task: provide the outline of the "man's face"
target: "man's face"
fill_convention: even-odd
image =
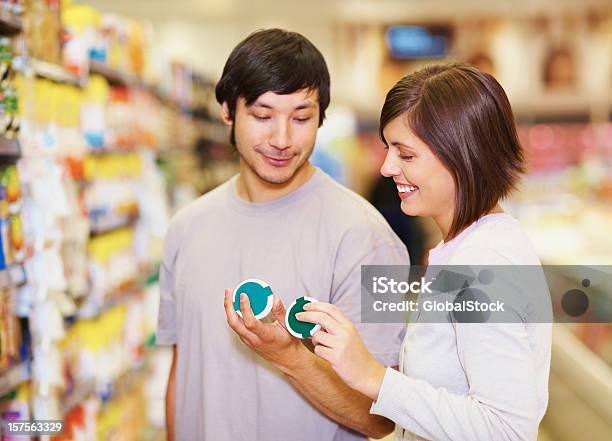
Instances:
[[[314,148],[319,121],[319,111],[318,92],[303,89],[290,94],[282,95],[271,92],[267,92],[259,96],[251,105],[247,105],[242,97],[237,101],[234,122],[236,147],[245,165],[262,180],[271,184],[283,184],[290,180],[308,160]],[[228,114],[227,104],[223,109],[226,121]]]

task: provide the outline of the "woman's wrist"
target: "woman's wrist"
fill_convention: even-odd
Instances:
[[[368,374],[366,376],[363,386],[359,391],[374,401],[376,401],[380,392],[386,371],[386,367],[374,360]]]

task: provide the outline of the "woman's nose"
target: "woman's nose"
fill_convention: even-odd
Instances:
[[[382,176],[389,177],[397,176],[402,172],[398,164],[398,160],[397,155],[393,153],[391,149],[388,149],[385,159],[381,167],[380,172]]]

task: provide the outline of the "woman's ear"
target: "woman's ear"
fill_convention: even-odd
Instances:
[[[227,101],[224,101],[221,107],[221,116],[223,121],[226,125],[231,126],[233,125],[233,121],[231,117],[229,107]]]

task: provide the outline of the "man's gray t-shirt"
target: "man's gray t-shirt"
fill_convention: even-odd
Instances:
[[[317,169],[311,178],[297,190],[271,202],[249,203],[239,198],[236,192],[236,177],[191,203],[174,217],[166,237],[160,275],[161,298],[157,334],[157,344],[167,345],[176,344],[178,349],[175,425],[177,441],[203,440],[208,441],[326,441],[363,440],[361,436],[340,426],[320,413],[290,385],[283,375],[244,344],[227,324],[223,303],[225,288],[234,288],[244,279],[255,278],[266,281],[287,306],[296,298],[304,295],[337,305],[357,326],[367,346],[376,358],[387,366],[397,366],[400,345],[405,331],[403,324],[360,324],[360,264],[409,264],[407,250],[382,217],[370,204]]]

